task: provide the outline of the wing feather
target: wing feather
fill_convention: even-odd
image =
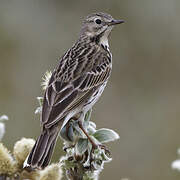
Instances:
[[[102,68],[101,66],[98,66],[98,71],[97,70],[89,72],[86,74],[86,78],[80,87],[81,90],[87,90],[100,85],[104,83],[109,78],[111,71],[111,66],[107,65],[106,68]],[[101,70],[100,72],[99,70],[100,68]]]
[[[68,63],[58,67],[53,73],[49,81],[49,84],[45,92],[42,111],[41,121],[43,125],[48,128],[55,124],[66,115],[71,111],[77,108],[82,108],[83,104],[90,98],[97,88],[105,82],[109,78],[111,70],[111,62],[109,62],[108,58],[104,60],[105,56],[102,63],[99,59],[93,59],[94,57],[90,57],[95,61],[96,61],[95,66],[88,70],[86,68],[82,68],[83,64],[81,60],[79,65],[74,59],[71,59],[72,63],[67,59]],[[81,72],[78,73],[77,70],[78,65],[81,66]],[[74,77],[72,76],[73,68],[75,72],[76,76]],[[84,64],[91,63],[88,58]],[[90,51],[85,51],[84,49],[82,54],[86,52],[92,52]],[[63,58],[62,61],[63,63],[67,63]],[[68,57],[66,53],[66,58]],[[89,69],[89,67],[91,66],[87,65]],[[99,54],[97,57],[100,57]],[[67,69],[70,68],[71,70]],[[96,62],[99,61],[99,63]]]

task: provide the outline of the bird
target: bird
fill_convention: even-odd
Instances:
[[[99,13],[93,13],[87,16],[83,21],[79,36],[77,40],[70,49],[66,51],[64,55],[60,58],[57,66],[53,71],[44,94],[41,118],[41,133],[26,160],[24,167],[29,167],[33,169],[42,169],[48,166],[51,159],[60,130],[65,127],[69,120],[73,118],[77,118],[79,122],[79,126],[83,131],[93,145],[97,146],[91,139],[83,128],[82,122],[86,114],[94,105],[96,103],[103,92],[112,71],[112,55],[109,48],[108,40],[110,33],[115,25],[123,23],[125,20],[117,20],[107,13],[97,12]],[[67,133],[67,138],[70,140]]]

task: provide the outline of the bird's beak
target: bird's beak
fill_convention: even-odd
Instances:
[[[108,22],[108,26],[116,25],[119,24],[124,23],[124,20],[113,20],[110,22]]]

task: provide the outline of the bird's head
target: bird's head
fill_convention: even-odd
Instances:
[[[86,18],[83,22],[83,23],[80,35],[83,36],[96,37],[108,38],[109,35],[111,31],[114,26],[115,25],[120,24],[124,22],[123,20],[117,20],[113,19],[111,15],[104,13],[94,13],[90,15],[86,17]]]

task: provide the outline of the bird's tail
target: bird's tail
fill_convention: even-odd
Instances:
[[[56,142],[59,131],[57,128],[52,129],[44,129],[41,133],[41,134],[37,140],[31,152],[24,163],[24,168],[28,168],[32,169],[39,168],[44,168],[49,164]]]

